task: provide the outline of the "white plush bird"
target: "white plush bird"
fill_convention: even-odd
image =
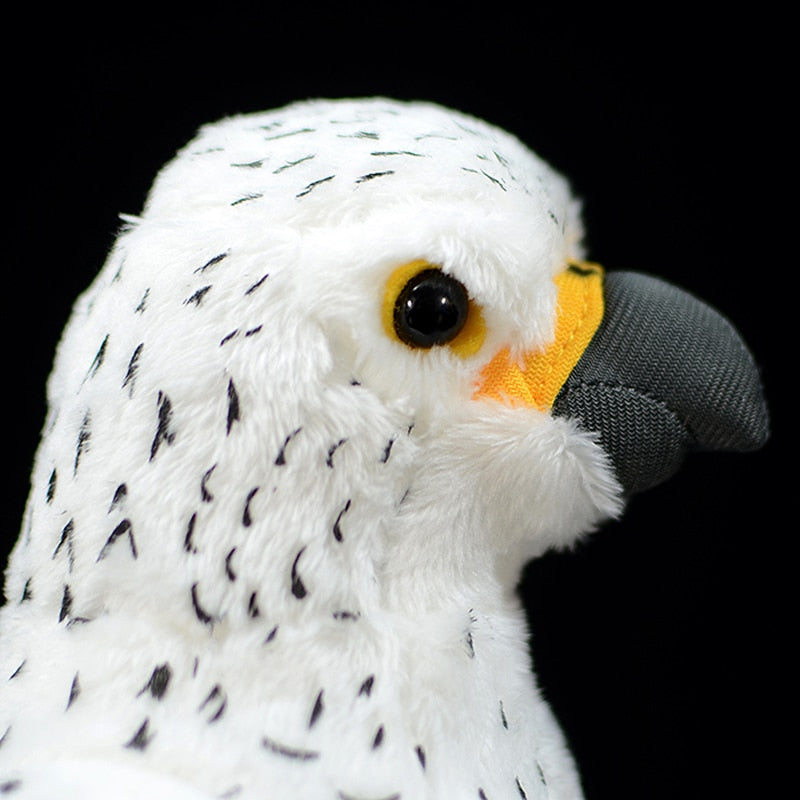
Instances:
[[[765,440],[767,423],[757,372],[736,333],[718,314],[678,290],[644,275],[610,273],[583,261],[579,209],[565,181],[513,137],[479,120],[429,104],[370,99],[307,102],[206,126],[158,177],[142,215],[128,218],[104,269],[75,306],[48,385],[49,407],[21,535],[6,574],[6,604],[0,613],[0,792],[15,798],[291,798],[295,800],[570,799],[582,797],[577,771],[530,671],[525,620],[514,590],[524,562],[550,548],[566,546],[621,510],[626,496],[666,478],[691,448],[751,449]]]

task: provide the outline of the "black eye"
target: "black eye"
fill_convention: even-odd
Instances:
[[[412,347],[427,348],[448,343],[454,339],[462,329],[467,319],[469,307],[467,291],[459,281],[436,268],[423,270],[408,281],[396,299],[393,314],[393,322],[396,334],[404,343]]]

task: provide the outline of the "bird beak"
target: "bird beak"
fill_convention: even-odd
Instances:
[[[516,362],[505,348],[483,368],[475,396],[520,403],[576,420],[582,429],[598,433],[599,443],[610,456],[617,478],[628,495],[656,485],[675,473],[688,450],[750,451],[761,447],[769,436],[769,420],[758,371],[745,344],[730,323],[715,310],[680,289],[649,276],[631,272],[607,273],[594,264],[575,263],[557,277],[558,314],[554,341],[543,351],[526,354]]]

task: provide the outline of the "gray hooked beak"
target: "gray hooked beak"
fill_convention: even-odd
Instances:
[[[553,414],[578,420],[582,428],[599,433],[600,444],[611,457],[616,474],[627,495],[661,483],[678,469],[686,452],[694,450],[750,451],[761,447],[769,436],[769,420],[758,371],[749,351],[732,325],[716,311],[687,293],[660,280],[637,273],[609,273],[604,277],[604,311],[601,323],[553,401]]]

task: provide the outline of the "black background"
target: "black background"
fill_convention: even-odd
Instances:
[[[225,6],[209,11],[187,10],[182,16],[127,7],[113,16],[23,11],[6,29],[4,191],[11,213],[4,239],[3,383],[4,397],[1,556],[16,538],[28,489],[28,476],[44,414],[44,384],[57,340],[74,299],[102,265],[122,213],[138,213],[155,172],[205,122],[236,112],[263,110],[305,97],[382,95],[433,100],[478,115],[511,130],[571,179],[584,201],[590,256],[610,269],[636,269],[661,275],[702,297],[735,321],[761,365],[774,425],[768,447],[752,455],[696,455],[672,481],[635,499],[622,521],[607,526],[572,554],[547,556],[528,568],[523,588],[533,631],[532,645],[537,671],[581,765],[588,800],[771,796],[767,786],[783,779],[781,720],[791,717],[784,644],[796,636],[796,624],[788,624],[789,548],[797,528],[789,515],[795,464],[788,465],[788,340],[798,292],[789,253],[794,231],[781,217],[788,205],[790,158],[781,138],[792,103],[779,36],[787,24],[762,7],[756,15],[699,20],[691,10],[653,6],[645,14],[514,9],[504,3],[429,6],[407,3],[266,8]]]

